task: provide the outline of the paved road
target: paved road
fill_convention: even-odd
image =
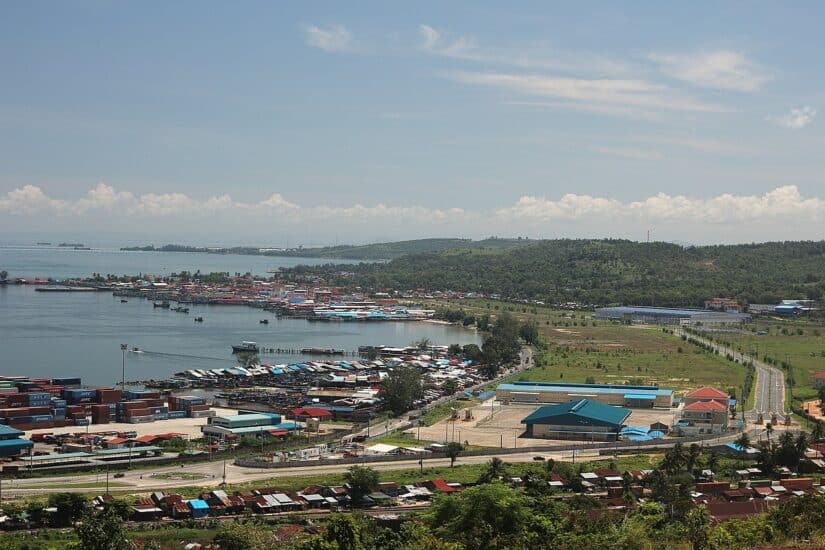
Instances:
[[[741,363],[752,362],[756,370],[756,383],[754,407],[746,413],[749,418],[755,420],[761,412],[765,421],[769,420],[772,414],[785,415],[785,395],[784,374],[781,370],[766,364],[751,356],[713,342],[705,338],[690,334],[689,336],[709,345],[723,355],[729,354]],[[675,331],[676,335],[681,335],[685,332],[680,328]]]
[[[453,395],[443,397],[432,402],[420,409],[409,411],[401,416],[384,422],[373,424],[350,437],[364,436],[373,439],[394,431],[414,425],[408,418],[418,418],[427,410],[455,400],[462,396],[462,391]],[[488,380],[464,389],[467,391],[473,391],[499,382],[504,379],[534,366],[533,350],[529,347],[523,347],[519,355],[519,363],[504,374],[494,379]]]

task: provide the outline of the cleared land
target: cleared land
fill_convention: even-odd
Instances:
[[[521,321],[531,321],[537,324],[541,338],[548,343],[548,350],[537,358],[537,367],[529,370],[518,378],[523,380],[557,382],[584,382],[591,378],[597,383],[622,383],[649,384],[684,392],[707,384],[725,390],[733,389],[738,396],[745,378],[746,369],[715,354],[707,352],[657,327],[645,327],[593,320],[591,312],[559,310],[548,307],[473,299],[432,302],[427,305],[435,308],[460,310],[477,318],[485,315],[496,316],[506,311]]]
[[[420,427],[420,436],[423,443],[434,441],[441,442],[448,441],[467,442],[471,447],[516,448],[535,446],[543,446],[550,447],[564,445],[570,445],[572,441],[563,441],[522,437],[526,427],[520,421],[537,409],[536,405],[519,404],[503,405],[492,399],[472,409],[472,420],[464,420],[464,411],[460,411],[459,420],[443,420],[433,425]],[[629,425],[647,426],[657,421],[671,425],[678,413],[676,408],[667,410],[634,409],[627,421]],[[405,431],[410,445],[418,443],[415,439],[419,432],[417,427]]]

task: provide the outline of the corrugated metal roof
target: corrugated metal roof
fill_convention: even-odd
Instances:
[[[567,424],[586,424],[621,425],[630,415],[631,411],[625,408],[612,406],[586,399],[581,399],[576,401],[541,407],[527,417],[522,420],[522,424],[552,424],[556,423]]]

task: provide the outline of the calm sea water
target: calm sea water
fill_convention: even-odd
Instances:
[[[359,345],[404,346],[424,336],[437,344],[478,343],[477,333],[457,327],[418,322],[368,323],[313,323],[299,319],[277,319],[273,314],[244,306],[191,306],[189,315],[152,307],[151,302],[131,297],[125,305],[109,293],[40,293],[30,286],[9,285],[0,287],[0,374],[40,377],[79,376],[88,384],[109,385],[119,381],[121,376],[121,343],[144,350],[143,354],[126,353],[127,380],[165,378],[180,370],[195,368],[218,368],[234,365],[230,346],[243,340],[253,340],[266,347],[293,349],[308,347],[330,347],[355,351]],[[250,271],[262,273],[268,268],[306,263],[306,259],[272,258],[179,253],[135,253],[39,250],[34,253],[1,249],[0,268],[8,270],[11,276],[51,276],[57,278],[101,273],[162,273],[184,269],[207,271]],[[261,358],[268,363],[284,363],[302,356],[265,356]],[[194,323],[195,316],[203,316],[204,323]],[[263,318],[269,319],[268,325],[258,323]]]
[[[59,279],[90,276],[94,273],[125,275],[147,274],[164,275],[185,270],[193,272],[199,270],[203,273],[216,272],[243,273],[250,272],[256,275],[265,275],[268,269],[291,267],[299,264],[312,265],[331,263],[330,259],[274,257],[243,255],[222,255],[201,253],[151,252],[129,252],[111,248],[98,248],[86,251],[67,248],[0,245],[0,270],[7,270],[11,279],[19,277],[29,278],[44,277]],[[348,264],[357,262],[349,260],[334,260],[334,263]]]

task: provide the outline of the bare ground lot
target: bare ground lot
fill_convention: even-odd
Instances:
[[[472,420],[464,420],[463,409],[458,420],[445,420],[428,427],[413,428],[405,431],[415,436],[420,431],[420,439],[431,441],[457,441],[475,446],[490,447],[518,448],[534,446],[552,446],[570,445],[570,441],[539,439],[522,437],[525,427],[520,421],[539,407],[527,404],[513,404],[504,406],[494,400],[488,400],[483,404],[472,408]],[[666,410],[634,409],[627,421],[628,425],[648,426],[657,420],[671,426],[679,414],[677,409]]]
[[[116,431],[120,432],[135,431],[138,436],[171,433],[183,434],[184,438],[199,438],[201,434],[200,427],[207,424],[207,418],[184,418],[178,419],[165,420],[142,424],[117,423],[101,424],[92,424],[87,427],[83,426],[67,426],[60,428],[50,428],[30,431],[25,433],[51,433],[55,434],[72,433],[81,433],[85,432],[92,433]],[[235,409],[212,408],[218,416],[233,415],[238,413]]]

